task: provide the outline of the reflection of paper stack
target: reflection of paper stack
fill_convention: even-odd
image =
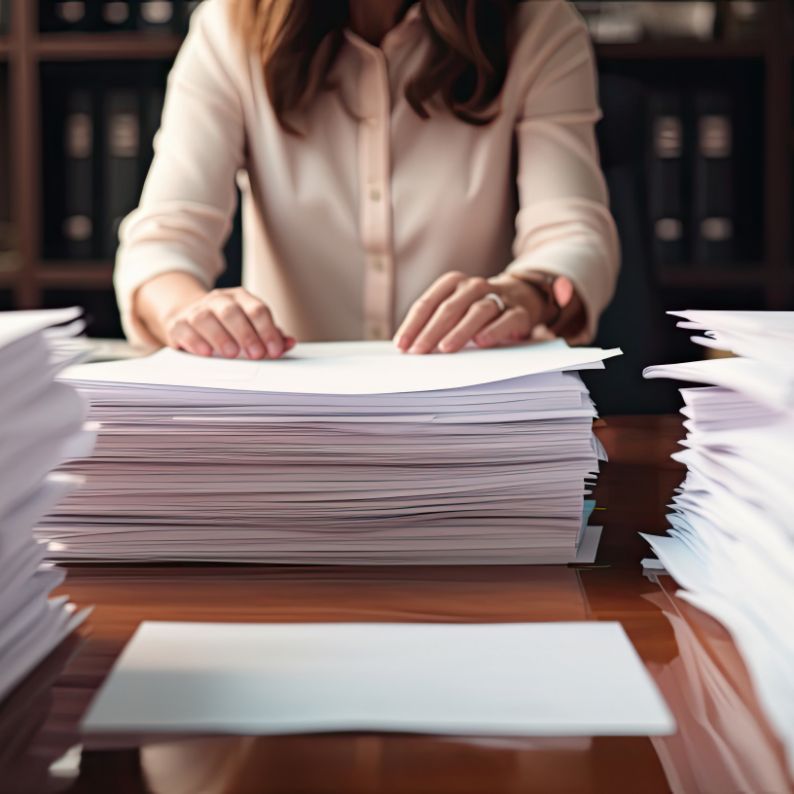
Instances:
[[[512,563],[592,561],[595,550],[582,526],[593,503],[584,503],[585,492],[598,467],[599,448],[592,433],[593,405],[578,375],[563,370],[603,367],[602,360],[619,351],[567,347],[563,341],[507,349],[427,356],[400,355],[390,343],[303,344],[281,361],[203,359],[168,350],[137,360],[78,366],[65,376],[92,402],[92,417],[102,424],[95,457],[69,468],[86,477],[86,484],[41,525],[40,536],[53,540],[59,556],[86,559],[201,559],[309,563]]]
[[[745,659],[761,702],[787,749],[790,765],[794,771],[794,633],[791,628],[794,600],[794,382],[794,312],[687,312],[676,313],[685,320],[680,326],[706,333],[693,339],[704,346],[729,350],[740,356],[648,368],[646,377],[668,377],[711,384],[708,388],[683,389],[687,435],[683,451],[673,456],[688,466],[687,478],[675,498],[668,537],[648,537],[664,567],[687,590],[681,595],[722,622],[729,629]]]
[[[54,689],[56,682],[80,646],[81,640],[74,635],[60,644],[26,680],[24,686],[17,688],[4,700],[0,718],[0,791],[16,794],[50,794],[68,789],[74,783],[64,769],[65,763],[71,756],[70,749],[75,747],[80,738],[78,726],[79,712],[65,709]]]
[[[0,396],[0,575],[0,699],[16,684],[74,628],[81,618],[64,597],[48,600],[49,593],[63,581],[63,572],[41,563],[46,549],[34,540],[31,528],[74,487],[74,477],[48,473],[70,456],[83,456],[90,453],[93,437],[82,430],[85,408],[83,401],[71,386],[54,381],[54,375],[68,360],[68,355],[53,349],[51,330],[49,341],[44,330],[54,324],[74,321],[80,313],[76,309],[51,312],[25,312],[0,314],[0,376],[3,386]],[[76,332],[74,324],[59,333],[67,334]]]
[[[743,665],[731,641],[720,629],[718,635],[703,625],[708,618],[661,591],[646,598],[661,608],[673,629],[680,656],[665,665],[650,664],[650,671],[676,717],[678,728],[676,735],[651,738],[674,794],[694,794],[705,791],[724,792],[787,792],[792,790],[792,783],[787,774],[781,750],[753,699],[747,697],[749,687]],[[702,617],[698,624],[692,622]]]

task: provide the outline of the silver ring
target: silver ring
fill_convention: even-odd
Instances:
[[[500,314],[504,313],[507,307],[501,296],[494,292],[489,292],[483,298],[492,301],[496,304]]]

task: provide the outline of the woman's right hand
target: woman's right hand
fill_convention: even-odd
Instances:
[[[249,359],[278,358],[295,346],[296,340],[286,334],[277,326],[269,309],[261,300],[243,288],[217,289],[207,292],[197,281],[187,274],[168,273],[141,286],[138,296],[139,310],[148,327],[161,342],[171,347],[202,356],[219,355],[228,358],[244,357]],[[189,284],[182,279],[191,279]]]

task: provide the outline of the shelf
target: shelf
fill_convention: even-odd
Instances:
[[[34,44],[34,51],[40,60],[47,61],[80,60],[150,60],[174,58],[181,44],[183,38],[173,35],[156,35],[141,33],[97,33],[81,34],[58,33],[54,34],[41,34]]]
[[[717,267],[713,269],[707,269],[702,266],[694,266],[690,268],[670,269],[660,269],[656,274],[656,278],[660,287],[677,288],[706,289],[727,289],[740,287],[757,288],[761,289],[766,285],[767,276],[764,264],[757,263],[744,265],[734,265],[729,268],[721,269]]]
[[[66,261],[44,260],[37,265],[36,272],[37,282],[41,288],[56,288],[112,289],[113,264],[107,261],[85,260]]]
[[[0,289],[9,289],[14,287],[19,277],[19,270],[0,270]]]
[[[766,55],[766,49],[763,41],[756,40],[720,41],[672,40],[650,40],[633,43],[595,44],[595,50],[598,58],[604,60],[623,60],[690,59],[761,59]]]

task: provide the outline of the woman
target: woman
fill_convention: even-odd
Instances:
[[[128,336],[137,343],[170,345],[200,355],[279,357],[299,340],[389,338],[408,353],[453,352],[471,342],[486,348],[552,333],[577,341],[590,339],[615,286],[619,249],[592,128],[599,117],[593,59],[585,27],[566,0],[423,0],[413,5],[400,0],[204,0],[172,71],[155,156],[139,207],[123,223],[115,283]],[[221,250],[236,205],[235,175],[243,193],[244,289],[212,290],[223,265]]]

